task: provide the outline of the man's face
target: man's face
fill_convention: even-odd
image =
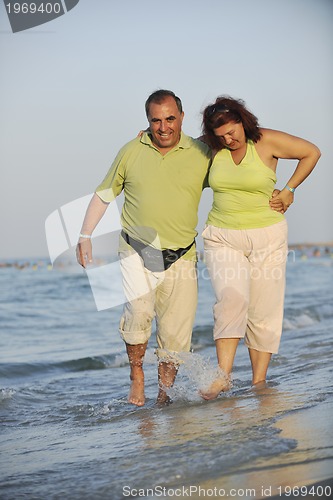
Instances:
[[[165,154],[177,145],[180,139],[181,130],[184,113],[180,113],[175,100],[171,97],[166,97],[164,101],[159,104],[155,103],[151,103],[149,108],[148,119],[153,143],[156,148],[160,150],[162,154]]]

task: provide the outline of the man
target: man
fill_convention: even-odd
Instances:
[[[149,96],[146,102],[146,113],[149,124],[149,131],[125,145],[118,154],[105,178],[96,190],[89,205],[82,227],[77,247],[77,260],[84,268],[92,259],[91,234],[105,212],[109,203],[124,190],[124,203],[121,216],[122,230],[119,247],[124,289],[127,300],[120,323],[120,333],[125,342],[130,366],[131,386],[128,399],[134,405],[143,406],[145,401],[143,361],[152,327],[152,321],[156,316],[159,393],[157,403],[167,403],[169,399],[166,390],[173,385],[180,361],[177,353],[189,351],[197,301],[196,253],[195,242],[198,206],[203,188],[206,184],[210,158],[209,148],[204,144],[185,135],[182,131],[183,113],[181,100],[172,92],[167,90],[158,90]]]

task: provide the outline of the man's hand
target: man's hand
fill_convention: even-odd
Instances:
[[[92,246],[91,239],[85,238],[86,239],[80,238],[76,248],[76,254],[77,260],[80,265],[85,268],[88,264],[92,263]]]
[[[285,189],[281,191],[277,189],[275,189],[272,194],[272,196],[269,202],[271,208],[274,210],[283,214],[287,211],[289,207],[293,202],[294,198],[294,194],[289,191]]]
[[[109,205],[110,202],[106,202],[101,199],[95,192],[88,206],[81,230],[80,236],[77,244],[76,251],[76,255],[78,263],[83,267],[86,268],[88,264],[92,264],[92,249],[91,236],[93,232],[99,221],[100,221]]]

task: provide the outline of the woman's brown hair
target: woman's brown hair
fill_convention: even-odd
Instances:
[[[203,112],[203,116],[202,129],[205,142],[214,150],[222,150],[224,147],[219,138],[215,135],[214,130],[227,123],[232,122],[242,123],[245,132],[246,138],[256,142],[260,139],[261,135],[258,120],[251,112],[246,109],[244,101],[240,99],[235,99],[229,96],[218,96],[215,103],[206,107]]]

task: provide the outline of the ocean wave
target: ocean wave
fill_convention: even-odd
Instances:
[[[36,374],[45,373],[53,371],[60,371],[73,372],[114,368],[119,368],[128,364],[128,359],[126,353],[120,354],[102,355],[82,358],[59,362],[41,363],[4,363],[0,364],[0,376],[7,378],[31,376]]]
[[[286,330],[291,330],[298,329],[313,325],[319,321],[304,313],[299,316],[295,318],[291,319],[285,318],[283,322],[283,329]]]
[[[296,308],[286,307],[285,311],[285,315],[283,323],[283,328],[286,330],[290,330],[303,328],[317,324],[323,321],[333,319],[333,305],[329,303],[323,303],[314,306],[310,306],[305,308]]]

